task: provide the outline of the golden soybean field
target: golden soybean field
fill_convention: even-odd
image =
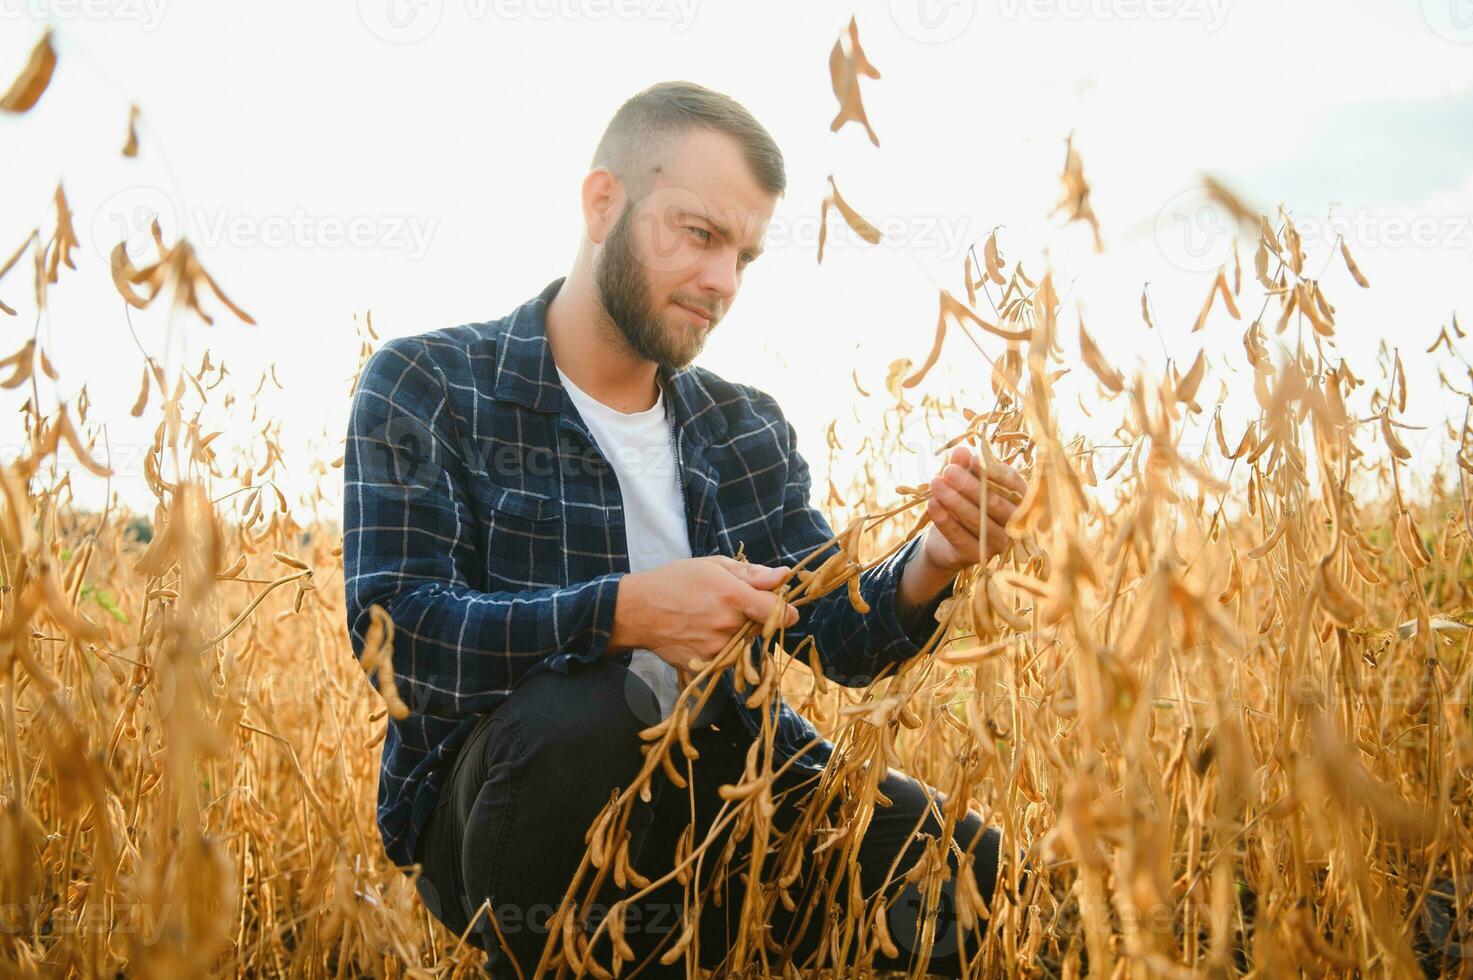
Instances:
[[[744,867],[687,836],[676,869],[630,868],[621,835],[645,783],[686,773],[685,709],[648,731],[645,774],[602,813],[543,960],[547,975],[632,975],[618,906],[591,937],[575,928],[578,905],[608,876],[639,890],[674,875],[686,888],[689,920],[667,949],[670,962],[690,955],[695,916],[709,901],[692,868],[749,876],[742,936],[727,954],[722,975],[793,975],[798,972],[760,927],[802,874],[847,875],[882,768],[893,764],[984,813],[1037,871],[1020,896],[1016,864],[990,905],[969,879],[947,883],[939,842],[908,876],[949,919],[900,936],[892,909],[857,902],[828,917],[828,966],[855,976],[878,949],[907,949],[921,975],[933,944],[990,914],[974,975],[1139,977],[1457,975],[1473,968],[1470,684],[1473,640],[1473,436],[1467,413],[1447,419],[1417,455],[1407,448],[1405,358],[1436,359],[1444,385],[1473,409],[1473,377],[1455,316],[1417,345],[1353,366],[1338,354],[1334,290],[1370,288],[1347,246],[1309,255],[1287,214],[1255,214],[1214,184],[1223,206],[1240,211],[1244,260],[1219,272],[1195,327],[1242,334],[1233,374],[1202,355],[1155,378],[1118,372],[1059,296],[1051,274],[1006,260],[995,233],[968,256],[958,290],[941,292],[935,333],[893,363],[885,390],[855,396],[892,399],[882,432],[846,448],[830,428],[829,453],[858,454],[863,471],[849,487],[828,484],[826,504],[841,551],[782,586],[795,605],[837,588],[922,529],[927,486],[897,486],[902,427],[959,424],[943,436],[1015,465],[1031,483],[1009,528],[1015,546],[963,575],[925,654],[864,688],[846,688],[814,672],[812,650],[785,651],[773,625],[749,624],[706,671],[732,668],[753,706],[783,694],[840,748],[820,795],[842,798],[844,819],[773,833],[771,731],[758,741],[723,819],[757,847]],[[384,615],[361,664],[346,637],[337,515],[314,504],[304,525],[275,479],[327,461],[286,460],[266,429],[256,459],[228,464],[215,453],[203,409],[231,397],[221,363],[168,371],[145,351],[135,415],[158,422],[144,469],[158,503],[151,514],[75,507],[71,481],[109,477],[102,413],[85,398],[45,411],[55,371],[35,336],[2,361],[3,387],[29,394],[14,437],[29,447],[0,470],[0,968],[4,976],[473,976],[482,955],[432,921],[407,877],[384,858],[373,816],[379,752],[389,714],[406,711],[393,686],[392,623]],[[110,272],[125,310],[169,303],[181,322],[222,307],[249,323],[184,240],[168,241],[156,224],[154,260],[136,265],[119,245]],[[0,256],[0,301],[33,291],[38,321],[50,293],[76,275],[71,205],[58,185],[52,222]],[[1114,454],[1063,428],[1051,392],[1062,370],[1092,373],[1100,414],[1119,415]],[[858,79],[877,78],[852,25],[829,59],[840,116],[868,128]],[[977,363],[988,397],[912,396],[940,359]],[[58,65],[44,37],[0,105],[21,114],[37,102]],[[1069,146],[1058,213],[1097,230],[1081,158]],[[1253,386],[1259,413],[1245,426],[1225,423],[1210,392],[1223,383]],[[836,189],[827,201],[860,236],[879,235]],[[1212,431],[1203,452],[1182,448],[1190,426]],[[755,667],[739,655],[756,640],[772,652]],[[1131,325],[1155,329],[1146,295]],[[364,326],[361,365],[378,336]]]

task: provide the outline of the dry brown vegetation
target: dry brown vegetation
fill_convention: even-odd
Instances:
[[[782,632],[752,623],[706,671],[733,666],[753,706],[783,693],[841,749],[819,793],[844,796],[844,820],[772,834],[770,731],[738,784],[723,790],[735,832],[757,843],[753,864],[726,870],[700,839],[687,839],[680,867],[691,923],[709,899],[689,873],[698,860],[756,881],[723,973],[784,975],[794,969],[759,927],[803,871],[846,875],[880,769],[895,764],[986,814],[1041,873],[1020,900],[999,892],[975,963],[977,975],[1097,976],[1457,973],[1469,959],[1472,642],[1468,416],[1452,419],[1420,459],[1402,444],[1407,387],[1400,353],[1388,348],[1362,379],[1336,352],[1337,315],[1288,219],[1259,218],[1254,271],[1223,270],[1196,326],[1236,318],[1260,411],[1244,431],[1226,432],[1203,393],[1217,373],[1205,356],[1156,380],[1117,372],[1076,323],[1083,364],[1098,378],[1098,411],[1118,410],[1123,451],[1106,468],[1091,441],[1062,431],[1051,397],[1067,318],[1047,272],[1033,280],[989,239],[965,269],[965,301],[943,292],[933,349],[918,369],[902,358],[890,370],[887,424],[851,453],[867,462],[853,486],[828,488],[840,556],[797,572],[783,591],[801,606],[920,531],[926,487],[894,487],[902,425],[933,425],[959,411],[967,423],[946,437],[1011,462],[1030,477],[1008,552],[965,574],[927,653],[864,689],[845,689],[810,670],[810,650],[781,651]],[[379,742],[394,711],[389,630],[359,665],[345,637],[339,542],[330,519],[298,524],[273,479],[286,465],[267,428],[253,460],[226,466],[200,413],[225,390],[221,365],[170,374],[148,357],[135,414],[159,420],[146,472],[158,504],[151,516],[78,510],[57,450],[64,445],[100,480],[110,471],[88,400],[43,412],[51,365],[33,337],[5,362],[4,387],[31,391],[20,420],[30,449],[0,470],[0,971],[7,975],[454,975],[474,972],[481,957],[431,921],[406,877],[384,859],[373,817]],[[602,815],[561,921],[603,876],[648,884],[620,851],[623,825],[645,782],[685,772],[684,711],[648,731],[647,773]],[[120,248],[111,273],[125,302],[144,309],[165,295],[183,318],[212,295],[241,317],[186,244],[158,233],[156,263],[136,269]],[[73,269],[70,209],[58,187],[54,227],[30,233],[0,274],[12,294],[30,265],[38,323],[49,291]],[[570,973],[629,975],[614,913],[595,936],[556,929],[544,965]],[[994,351],[988,404],[909,395],[940,357],[983,357]],[[855,904],[832,920],[844,976],[896,941],[883,906]],[[831,57],[843,121],[866,121],[857,78],[877,78],[852,31]],[[1455,318],[1425,353],[1447,364],[1450,391],[1473,384]],[[56,64],[41,50],[0,106],[15,113],[36,104]],[[1082,164],[1070,145],[1061,211],[1094,225]],[[934,899],[945,867],[936,842],[912,876]],[[972,881],[953,883],[963,924],[990,911]],[[1210,418],[1215,436],[1202,455],[1179,450],[1183,431]],[[755,638],[773,649],[756,670],[737,656]],[[833,203],[862,235],[867,224],[834,190]],[[1344,248],[1348,289],[1367,286]],[[931,931],[912,946],[923,970]],[[1426,494],[1409,489],[1436,469]]]

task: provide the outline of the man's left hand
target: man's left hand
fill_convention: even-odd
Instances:
[[[921,551],[933,568],[952,574],[983,560],[981,549],[982,534],[983,458],[965,445],[953,447],[947,462],[931,482],[932,497],[926,506],[933,525],[926,529]],[[1013,545],[1005,527],[1018,505],[990,487],[986,495],[986,528],[987,556],[1004,553]],[[1029,485],[1012,466],[995,461],[989,466],[992,480],[1022,497]]]

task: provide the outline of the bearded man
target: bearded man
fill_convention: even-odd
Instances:
[[[547,941],[547,926],[581,863],[590,822],[642,766],[640,731],[670,714],[681,694],[680,671],[717,654],[746,622],[765,623],[792,568],[834,535],[810,500],[811,478],[791,425],[772,396],[691,363],[731,308],[787,183],[782,155],[766,130],[735,100],[696,84],[660,83],[627,100],[608,124],[580,187],[584,234],[571,270],[502,318],[388,340],[367,362],[355,390],[345,456],[344,563],[348,632],[360,656],[376,605],[393,621],[393,665],[409,715],[390,719],[382,750],[377,816],[389,858],[413,872],[429,909],[454,932],[470,930],[496,976],[532,975]],[[843,589],[778,614],[787,651],[810,638],[827,677],[859,687],[920,653],[959,571],[1010,544],[1003,528],[1015,506],[998,494],[982,494],[983,462],[962,445],[936,475],[927,531],[861,575],[857,589],[870,611],[860,614]],[[739,781],[763,716],[737,693],[729,669],[690,728],[698,754],[687,791],[659,778],[631,821],[630,862],[652,880],[671,867],[682,832],[702,842],[723,802],[717,787]],[[857,850],[863,902],[887,901],[900,954],[876,965],[902,970],[915,951],[920,901],[903,901],[901,880],[943,830],[940,793],[889,769]],[[685,962],[663,967],[658,956],[683,930],[682,888],[674,880],[635,905],[624,933],[645,976],[686,974],[691,965],[719,969],[741,910],[743,882],[735,872],[721,880],[722,902],[703,905],[699,940]],[[834,747],[778,699],[774,827],[782,832],[805,813]],[[809,914],[826,883],[804,874],[794,915],[779,906],[767,927],[799,967],[817,961],[824,914]],[[966,862],[989,898],[999,878],[1000,834],[969,810],[952,828],[948,862]],[[956,977],[979,940],[950,921],[938,926],[928,970]],[[1020,493],[1027,488],[1017,473],[1000,465],[990,476]]]

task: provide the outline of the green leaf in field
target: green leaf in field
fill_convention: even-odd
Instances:
[[[118,622],[126,625],[132,622],[126,613],[120,609],[113,595],[107,589],[99,589],[91,585],[84,585],[81,591],[81,598],[85,600],[89,598]]]

